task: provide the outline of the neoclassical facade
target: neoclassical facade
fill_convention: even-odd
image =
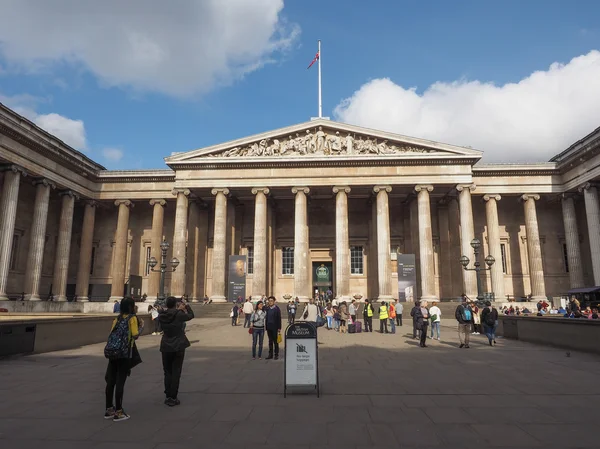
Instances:
[[[166,279],[167,292],[197,300],[207,295],[217,302],[226,300],[228,281],[228,255],[247,255],[247,295],[299,296],[304,301],[316,289],[331,288],[337,297],[398,298],[396,258],[400,254],[416,255],[418,298],[452,299],[464,292],[474,298],[478,292],[474,272],[463,270],[459,262],[461,254],[473,259],[472,238],[481,239],[483,257],[492,254],[497,261],[483,277],[483,289],[500,299],[530,295],[535,299],[563,294],[571,288],[600,285],[600,214],[596,181],[600,174],[600,128],[547,162],[531,164],[484,164],[481,151],[363,128],[320,119],[165,158],[166,169],[109,171],[9,109],[0,104],[0,158],[2,163],[0,202],[0,299],[23,297],[28,301],[45,300],[109,301],[121,298],[132,279],[139,279],[141,287],[135,294],[145,294],[153,302],[159,291],[159,274],[151,271],[146,260],[152,255],[160,260],[160,242],[169,241],[168,258],[177,257],[181,264]],[[329,286],[317,281],[314,270],[332,271]]]

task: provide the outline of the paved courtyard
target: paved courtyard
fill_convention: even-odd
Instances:
[[[404,326],[397,335],[364,334],[348,335],[320,331],[320,369],[322,396],[298,395],[282,398],[283,361],[251,361],[249,336],[243,327],[232,328],[226,319],[195,319],[187,329],[193,343],[186,356],[179,407],[169,408],[164,405],[158,337],[146,336],[138,341],[144,363],[135,369],[127,382],[124,404],[132,419],[118,424],[103,420],[105,362],[102,343],[73,350],[0,361],[0,447],[8,449],[32,448],[57,449],[85,448],[98,449],[268,448],[279,449],[435,447],[453,448],[510,447],[600,447],[600,440],[595,432],[598,427],[600,358],[595,356],[550,348],[499,339],[497,348],[488,347],[484,338],[475,336],[470,349],[458,350],[454,327],[442,327],[443,342],[430,342],[430,348],[422,349],[408,335],[409,328]]]

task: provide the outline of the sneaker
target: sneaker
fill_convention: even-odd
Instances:
[[[465,345],[465,348],[470,348],[470,346],[469,345]]]
[[[125,413],[124,410],[116,410],[113,419],[114,422],[124,421],[129,419],[131,417]]]
[[[270,356],[266,357],[266,361],[267,360],[273,359],[273,356],[272,355],[268,355]]]
[[[274,360],[278,360],[279,358],[279,357],[277,354],[275,357],[274,355]]]
[[[172,407],[176,405],[177,405],[176,400],[171,398],[167,398],[165,401],[165,405],[170,406],[168,407]]]
[[[256,360],[256,357],[253,357],[252,360]]]
[[[105,416],[104,414],[104,419],[113,419],[114,415],[115,415],[115,411],[114,407],[113,407],[106,409]]]
[[[461,343],[459,347],[459,348],[463,348],[465,345]]]
[[[151,336],[152,335],[154,336],[158,334],[156,332],[152,332]]]

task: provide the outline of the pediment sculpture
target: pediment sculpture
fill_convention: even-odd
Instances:
[[[287,137],[273,138],[267,138],[245,146],[239,146],[217,153],[210,154],[209,157],[268,157],[313,155],[317,156],[324,155],[395,155],[409,153],[429,153],[435,150],[404,144],[391,144],[386,140],[370,137],[358,136],[354,133],[347,132],[341,133],[337,130],[335,133],[326,131],[320,126],[312,130],[307,130],[303,133],[298,132]]]

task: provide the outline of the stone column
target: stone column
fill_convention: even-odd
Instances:
[[[563,220],[565,232],[565,238],[569,271],[570,285],[571,289],[584,287],[584,280],[581,257],[581,252],[575,207],[573,194],[565,193],[562,196],[562,206]]]
[[[265,187],[251,189],[252,193],[255,197],[254,235],[253,249],[254,251],[253,274],[252,295],[253,299],[261,299],[262,295],[267,295],[267,206],[267,196],[269,193],[269,189]]]
[[[54,273],[52,290],[54,297],[54,301],[67,301],[66,293],[72,232],[74,206],[75,200],[78,196],[73,191],[66,191],[60,193],[62,200],[59,228],[58,240],[55,257]]]
[[[201,261],[204,253],[201,254],[200,241],[201,241],[200,232],[201,227],[200,222],[200,208],[204,206],[200,199],[194,198],[189,201],[188,232],[188,262],[188,272],[186,276],[186,292],[189,292],[191,302],[198,302],[202,294],[199,290],[200,278]]]
[[[159,265],[161,261],[161,250],[160,245],[163,240],[164,209],[167,203],[165,199],[152,199],[149,203],[153,208],[153,213],[151,235],[151,245],[150,256],[155,258],[158,262]],[[150,271],[149,276],[146,303],[154,303],[157,299],[159,293],[160,283],[160,271]]]
[[[230,191],[226,188],[212,189],[212,193],[215,197],[214,228],[213,239],[212,276],[212,291],[211,298],[213,302],[226,302],[226,287],[225,283],[226,275],[225,271],[226,267],[227,256],[226,252],[227,246],[226,242],[227,232],[227,197]]]
[[[87,302],[88,300],[91,265],[95,220],[95,215],[97,203],[89,199],[85,204],[82,228],[81,241],[78,270],[76,284],[76,294],[78,302]]]
[[[505,301],[504,286],[504,274],[502,268],[502,260],[500,234],[497,206],[497,201],[501,200],[501,196],[497,194],[487,194],[482,198],[486,203],[486,215],[488,246],[488,253],[497,260],[491,268],[491,278],[492,290],[494,294],[495,300],[501,301]]]
[[[464,185],[457,185],[456,189],[459,193],[458,200],[459,204],[461,237],[461,246],[462,254],[468,257],[471,261],[470,268],[473,268],[474,258],[474,253],[470,243],[474,238],[474,225],[472,209],[471,195],[471,191],[475,189],[475,184],[466,184]],[[477,280],[475,271],[471,271],[463,270],[463,283],[464,293],[470,298],[474,300],[477,296]]]
[[[450,299],[453,297],[452,290],[452,266],[453,262],[451,258],[450,243],[449,218],[447,203],[449,199],[445,198],[438,203],[438,222],[440,241],[440,298],[445,299]]]
[[[438,299],[436,295],[435,286],[434,259],[431,217],[430,202],[429,192],[433,191],[433,185],[417,185],[414,190],[417,192],[418,212],[419,246],[420,258],[421,284],[421,300],[433,301]]]
[[[171,284],[171,295],[178,297],[190,292],[185,292],[186,280],[186,254],[187,236],[188,214],[188,197],[191,192],[187,189],[174,189],[173,194],[177,196],[174,227],[173,246],[173,257],[179,259],[179,264],[176,270],[172,273]]]
[[[334,186],[333,191],[336,195],[336,257],[335,261],[336,271],[336,297],[342,301],[351,301],[350,290],[350,261],[349,238],[348,211],[348,194],[352,190],[347,186]]]
[[[578,189],[583,192],[585,204],[589,240],[594,280],[594,285],[600,285],[600,211],[598,199],[598,194],[597,187],[593,184],[587,183]]]
[[[8,300],[7,294],[8,274],[10,265],[12,245],[14,233],[18,200],[19,187],[21,176],[27,176],[26,172],[20,167],[13,164],[2,169],[5,173],[1,199],[0,200],[0,300]]]
[[[457,198],[450,198],[448,204],[448,214],[449,236],[450,254],[452,278],[452,297],[457,298],[464,292],[463,284],[463,269],[459,261],[461,256],[460,235],[459,210]]]
[[[390,261],[391,257],[391,253],[389,209],[388,194],[393,189],[388,185],[378,185],[373,187],[373,191],[376,195],[377,219],[377,252],[378,258],[377,262],[378,270],[379,301],[389,301],[393,299],[390,288],[391,270],[391,266]]]
[[[36,188],[36,195],[34,205],[34,210],[31,225],[31,233],[26,267],[24,288],[26,300],[36,301],[40,301],[39,290],[41,276],[45,242],[50,193],[51,190],[55,188],[55,184],[45,179],[40,179],[32,181]]]
[[[115,242],[112,272],[112,279],[111,296],[109,301],[120,301],[123,297],[124,286],[128,245],[128,236],[130,209],[134,204],[129,200],[116,200],[114,204],[118,207],[118,214],[117,227],[115,235]]]
[[[532,301],[542,300],[546,299],[544,275],[538,224],[535,201],[540,199],[539,194],[525,194],[520,197],[524,204],[524,209],[526,233],[529,267]]]
[[[307,195],[311,190],[307,187],[293,187],[291,192],[295,194],[295,226],[294,249],[294,297],[298,297],[300,301],[307,302],[311,294],[311,287],[309,284],[309,237],[307,207]]]

